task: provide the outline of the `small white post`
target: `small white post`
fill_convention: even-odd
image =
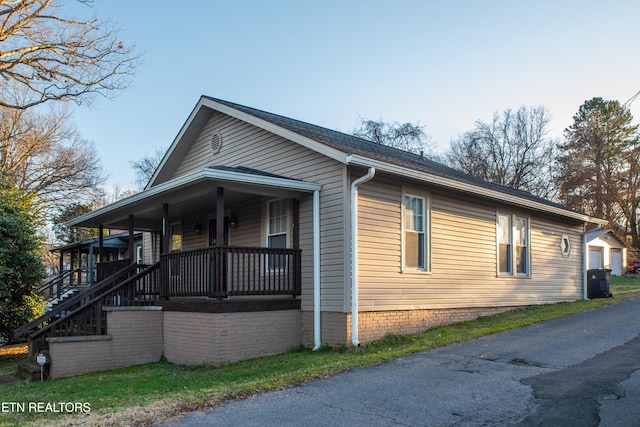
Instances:
[[[46,362],[46,357],[43,353],[39,353],[37,357],[37,362],[40,367],[41,378],[41,382],[44,381],[44,366]]]

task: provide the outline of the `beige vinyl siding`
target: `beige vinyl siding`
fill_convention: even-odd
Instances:
[[[143,232],[143,237],[142,241],[143,245],[143,264],[152,264],[154,260],[153,247],[152,233],[148,232]]]
[[[359,263],[359,273],[360,283],[366,282],[372,286],[377,282],[387,283],[388,278],[397,276],[401,269],[401,194],[400,187],[387,184],[381,184],[371,185],[367,183],[360,186],[359,190],[358,207],[359,217],[358,221]]]
[[[398,183],[374,181],[361,185],[359,200],[359,307],[361,311],[394,310],[527,305],[579,299],[582,294],[582,263],[581,224],[567,224],[539,217],[535,213],[517,210],[430,189],[423,189],[429,196],[431,207],[431,272],[402,271],[401,200],[403,187]],[[496,210],[518,214],[529,218],[531,230],[531,277],[496,277]],[[562,258],[560,251],[560,240],[563,233],[568,234],[573,245],[570,258]]]
[[[320,195],[322,282],[322,311],[343,311],[345,304],[345,274],[344,269],[345,239],[345,194],[346,166],[293,142],[216,111],[204,126],[176,169],[175,177],[214,165],[241,166],[296,179],[322,184]],[[311,310],[313,306],[312,202],[312,195],[300,194],[300,246],[303,252],[303,285],[302,310]],[[219,131],[223,139],[221,151],[214,156],[210,149],[211,136]],[[252,239],[245,235],[240,241],[235,236],[243,228],[242,224],[237,230],[231,232],[231,243],[241,245]],[[257,237],[264,238],[265,230],[263,224],[259,231],[252,226],[251,232],[259,233]],[[240,217],[239,222],[243,224],[245,220]],[[250,224],[256,224],[253,218]]]
[[[230,245],[235,246],[240,246],[255,247],[261,245],[261,228],[262,224],[261,211],[261,199],[257,197],[233,206],[233,214],[238,216],[238,228],[229,230],[229,237]],[[209,219],[215,219],[215,212],[211,212]]]

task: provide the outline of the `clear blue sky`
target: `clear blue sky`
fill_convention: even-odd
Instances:
[[[215,0],[191,1],[95,0],[93,11],[101,19],[113,19],[123,27],[122,40],[145,52],[132,86],[113,100],[97,99],[92,108],[79,107],[73,117],[82,135],[95,142],[106,171],[110,174],[108,186],[118,183],[122,189],[134,188],[134,174],[129,163],[170,144],[201,95],[208,95],[350,133],[359,117],[392,121],[421,123],[437,145],[436,151],[446,151],[450,140],[472,128],[476,119],[489,120],[494,112],[521,106],[545,105],[553,117],[550,135],[559,138],[584,100],[597,96],[625,102],[640,90],[640,1],[587,1],[544,0],[530,1],[327,0],[319,1]],[[630,108],[636,117],[640,117],[640,98]],[[76,13],[92,9],[76,4],[69,7]]]

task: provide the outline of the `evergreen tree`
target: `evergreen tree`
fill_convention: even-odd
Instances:
[[[560,197],[563,203],[570,207],[593,216],[609,220],[611,228],[622,234],[631,236],[634,246],[638,246],[638,234],[636,217],[639,203],[638,156],[640,149],[640,142],[638,138],[638,126],[631,123],[633,118],[629,110],[617,101],[595,97],[581,105],[578,112],[573,118],[573,124],[565,130],[565,142],[558,147],[560,151],[558,158],[560,169],[559,173]]]
[[[34,291],[44,275],[44,269],[38,254],[41,242],[37,234],[38,220],[34,215],[34,204],[33,197],[23,195],[5,178],[0,174],[0,345],[5,343],[10,334],[14,329],[41,314],[44,307],[42,300]]]

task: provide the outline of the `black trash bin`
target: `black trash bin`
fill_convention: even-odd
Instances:
[[[588,299],[599,298],[605,298],[613,296],[610,291],[610,287],[609,285],[611,269],[592,269],[587,271],[588,285]]]

